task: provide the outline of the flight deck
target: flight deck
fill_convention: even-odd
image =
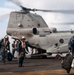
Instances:
[[[67,74],[65,70],[61,68],[61,60],[58,60],[54,58],[40,59],[32,58],[34,59],[25,59],[24,62],[23,67],[18,67],[18,60],[14,59],[11,61],[6,61],[6,62],[4,65],[1,61],[0,64],[0,75],[9,75],[7,74],[12,75],[67,75]],[[70,75],[74,75],[74,70],[72,67],[70,74]]]

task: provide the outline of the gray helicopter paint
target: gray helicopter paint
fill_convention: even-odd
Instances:
[[[70,33],[52,33],[49,35],[47,35],[43,37],[41,37],[38,35],[34,36],[29,40],[32,44],[39,45],[39,47],[40,47],[47,50],[49,48],[53,46],[55,46],[56,43],[58,43],[58,47],[59,46],[63,44],[68,44],[68,42],[72,35],[73,37],[74,34]],[[63,39],[64,41],[65,42],[61,44],[60,41],[60,39]],[[68,51],[68,50],[67,49],[67,51]]]
[[[12,12],[10,15],[9,23],[8,24],[8,28],[28,28],[39,27],[37,28],[42,27],[48,27],[46,23],[45,22],[42,17],[36,14],[32,14],[28,13],[26,14],[21,12],[21,11],[19,12]],[[22,24],[22,27],[21,27],[17,24]]]
[[[63,52],[61,53],[66,52],[68,52],[68,45],[67,45],[69,40],[74,34],[70,32],[66,33],[63,32],[59,33],[58,32],[56,28],[48,28],[47,24],[45,22],[42,17],[36,14],[26,13],[19,11],[21,12],[11,12],[8,25],[7,30],[7,34],[13,37],[14,38],[18,38],[19,39],[22,37],[20,36],[25,36],[26,37],[26,41],[27,40],[33,45],[41,48],[46,50],[48,54],[49,53],[56,52],[56,53],[59,52]],[[32,31],[34,27],[35,28],[37,29],[38,34],[34,35]],[[61,44],[59,41],[61,39],[65,40],[63,41],[65,42]],[[58,43],[58,47],[55,47],[55,44]]]

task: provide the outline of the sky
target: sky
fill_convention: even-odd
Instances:
[[[19,1],[24,7],[31,8],[43,9],[52,10],[74,10],[74,0],[16,0],[14,1]],[[70,22],[74,22],[74,13],[70,14],[66,13],[68,14],[59,13],[55,13],[41,12],[34,12],[42,16],[45,21],[49,27],[50,28],[51,27],[55,27],[59,30],[69,30],[73,29],[74,31],[74,27],[73,24],[69,25],[65,25],[53,24],[55,23],[59,23]],[[21,10],[21,8],[10,1],[8,0],[0,0],[0,38],[4,37],[6,35],[6,31],[9,19],[9,14],[13,11],[17,11]]]

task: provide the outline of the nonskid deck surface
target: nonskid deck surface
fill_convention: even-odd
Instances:
[[[0,75],[9,75],[7,74],[14,75],[22,75],[20,74],[25,75],[23,74],[28,75],[67,75],[66,71],[65,70],[61,68],[61,60],[59,60],[52,58],[53,59],[48,58],[46,59],[24,59],[24,62],[23,67],[18,67],[18,60],[14,59],[10,62],[8,61],[7,60],[5,64],[4,65],[1,61],[0,64]],[[74,75],[74,69],[72,68],[70,73],[72,73],[69,75]]]

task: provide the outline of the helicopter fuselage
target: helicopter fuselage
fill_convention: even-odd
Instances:
[[[67,33],[63,32],[56,31],[58,30],[55,28],[48,28],[48,26],[41,16],[36,14],[26,13],[25,13],[21,11],[18,12],[14,11],[16,12],[11,12],[8,25],[7,30],[7,34],[11,36],[15,39],[19,39],[23,36],[25,36],[27,41],[29,41],[30,44],[38,47],[39,48],[46,50],[46,53],[61,53],[68,52],[68,42],[72,35],[73,36],[74,34],[70,32],[65,32]]]

